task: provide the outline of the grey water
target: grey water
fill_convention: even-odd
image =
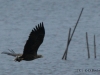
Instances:
[[[29,34],[34,27],[41,22],[44,22],[44,25],[46,33],[43,43],[40,47],[38,51],[38,54],[42,54],[43,58],[38,59],[31,61],[23,61],[19,63],[14,61],[14,57],[2,54],[0,54],[0,75],[100,75],[100,64],[99,66],[100,60],[100,40],[99,42],[100,36],[100,1],[98,0],[0,0],[0,52],[7,51],[9,50],[7,49],[12,49],[17,53],[22,53],[23,51],[24,46],[28,38]],[[61,59],[66,48],[68,33],[70,27],[73,31],[73,29],[80,13],[82,8],[84,8],[83,13],[81,17],[78,25],[75,32],[69,47],[68,54],[68,60],[63,60]],[[85,33],[88,32],[89,43],[90,51],[90,59],[88,59],[87,54],[86,42]],[[94,59],[94,53],[93,38],[94,34],[96,37],[97,57],[98,58]]]

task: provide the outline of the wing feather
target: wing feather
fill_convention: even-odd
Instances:
[[[30,34],[28,40],[27,40],[25,45],[24,48],[23,55],[28,54],[37,54],[37,51],[39,47],[42,43],[45,35],[45,31],[44,27],[43,22],[39,24],[37,24],[39,25],[34,28],[33,29]]]
[[[14,52],[14,53],[10,51],[11,52],[3,52],[0,54],[6,54],[11,56],[18,57],[22,55],[23,54],[18,54]]]

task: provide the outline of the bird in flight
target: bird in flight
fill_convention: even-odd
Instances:
[[[16,61],[20,62],[20,61],[24,60],[29,61],[39,58],[43,57],[41,56],[43,55],[38,55],[37,52],[39,47],[43,42],[45,34],[45,30],[43,22],[39,24],[34,28],[32,30],[27,41],[26,42],[25,46],[24,47],[23,54],[18,54],[13,51],[14,50],[8,50],[11,52],[2,52],[2,54],[5,54],[10,55],[16,57],[15,60]]]

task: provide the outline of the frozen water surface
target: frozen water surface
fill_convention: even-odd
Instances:
[[[100,36],[100,1],[98,0],[0,0],[0,52],[7,51],[8,49],[12,49],[17,53],[21,53],[23,52],[24,44],[25,44],[32,29],[34,27],[38,24],[43,21],[45,27],[46,33],[43,44],[40,47],[38,53],[43,55],[45,57],[31,61],[27,61],[17,62],[13,61],[14,57],[9,56],[1,54],[0,55],[0,75],[100,75],[100,71],[96,71],[94,72],[90,71],[86,72],[87,69],[92,70],[90,69],[96,70],[100,70],[100,64],[99,66],[100,60],[100,40],[99,42]],[[84,10],[73,38],[69,47],[68,55],[68,59],[67,61],[61,60],[62,57],[65,50],[67,41],[68,31],[70,27],[73,29],[81,10],[84,6]],[[86,31],[88,33],[90,48],[91,59],[89,61],[87,58],[87,53],[85,35]],[[93,39],[94,33],[96,37],[97,51],[97,59],[94,59],[93,46]],[[80,68],[81,70],[82,71],[78,72],[77,72]]]

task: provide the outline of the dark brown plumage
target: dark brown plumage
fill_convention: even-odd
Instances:
[[[19,61],[24,60],[28,61],[33,60],[39,58],[43,57],[41,56],[43,55],[38,55],[37,52],[39,47],[42,43],[44,39],[45,33],[44,25],[43,22],[39,24],[31,31],[31,32],[27,41],[26,42],[25,46],[24,47],[23,54],[17,54],[12,50],[9,51],[11,52],[3,52],[1,53],[6,54],[17,57],[15,59],[15,61],[21,62]]]

